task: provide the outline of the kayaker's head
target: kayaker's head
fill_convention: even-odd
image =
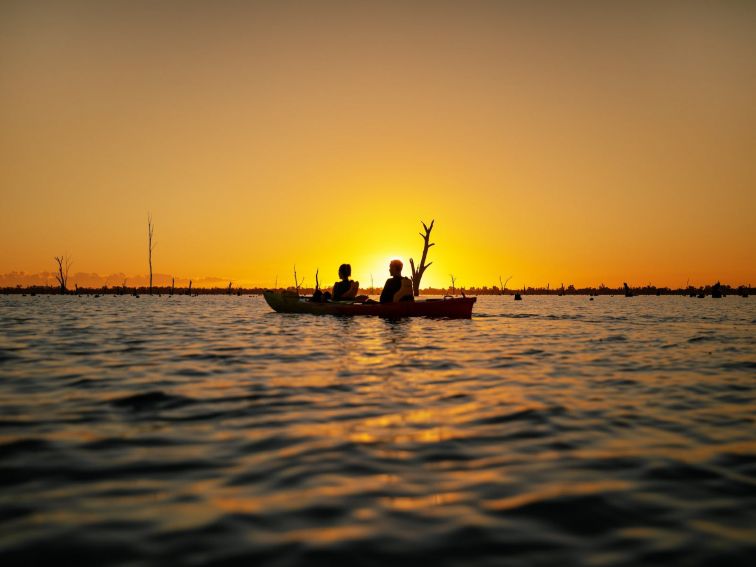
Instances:
[[[390,262],[389,267],[390,275],[394,277],[400,276],[403,268],[403,264],[399,259],[395,259]]]
[[[341,264],[338,271],[339,277],[343,280],[347,280],[351,275],[351,265],[349,264]]]

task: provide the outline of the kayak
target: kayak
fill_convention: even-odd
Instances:
[[[268,291],[263,292],[264,299],[274,311],[281,313],[298,313],[322,315],[358,315],[377,316],[390,318],[417,317],[471,318],[473,305],[476,301],[476,297],[465,297],[459,298],[453,297],[386,303],[320,302],[311,302],[293,292]]]

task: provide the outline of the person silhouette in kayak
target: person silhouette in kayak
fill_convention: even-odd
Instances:
[[[393,259],[389,265],[389,272],[392,277],[387,280],[382,291],[380,298],[380,303],[388,303],[402,301],[414,301],[411,279],[406,277],[402,277],[401,272],[404,264],[398,259]]]
[[[335,301],[350,300],[355,299],[359,286],[359,282],[350,279],[351,273],[351,264],[341,264],[338,271],[340,281],[336,282],[333,287],[332,300]]]

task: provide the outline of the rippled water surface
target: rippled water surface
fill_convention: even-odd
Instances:
[[[683,297],[526,297],[519,303],[508,297],[480,297],[471,320],[346,318],[275,314],[257,297],[4,297],[0,297],[0,564],[185,565],[214,564],[319,564],[384,565],[433,563],[444,565],[704,565],[751,564],[756,548],[756,312],[754,298],[694,299]]]

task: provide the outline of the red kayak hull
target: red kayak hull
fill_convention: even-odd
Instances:
[[[269,306],[277,312],[282,313],[302,313],[320,315],[331,315],[352,316],[356,315],[377,316],[391,318],[416,317],[470,318],[476,297],[429,299],[382,304],[378,303],[350,303],[330,302],[322,303],[310,302],[303,298],[299,298],[295,293],[267,291],[262,294]]]

